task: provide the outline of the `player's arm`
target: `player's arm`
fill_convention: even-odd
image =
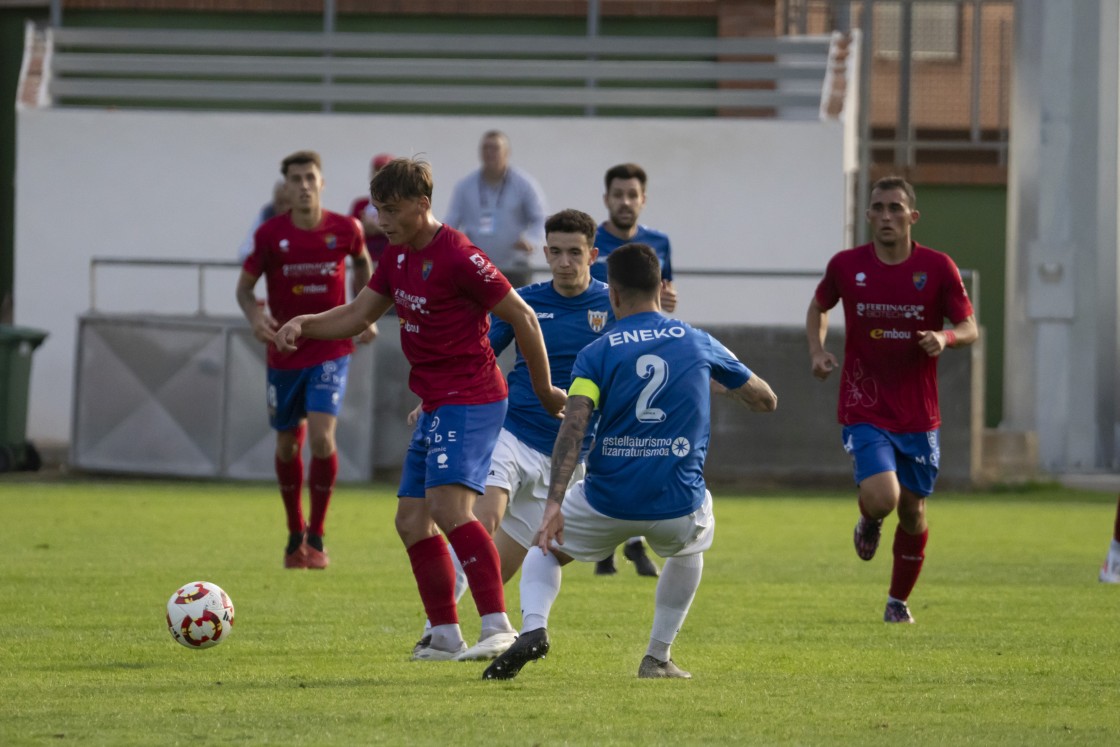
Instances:
[[[545,509],[539,529],[533,541],[546,555],[553,540],[563,545],[563,517],[560,510],[570,481],[578,464],[583,441],[596,405],[594,399],[586,394],[573,395],[567,399],[563,418],[552,453],[549,490]],[[578,379],[573,387],[585,385],[594,389],[594,384],[584,379]]]
[[[373,271],[373,264],[367,249],[363,246],[360,252],[352,256],[351,260],[352,274],[352,295],[355,299],[369,282]],[[378,333],[376,323],[370,325],[358,335],[358,342],[364,344],[371,342],[375,339]]]
[[[811,301],[808,310],[806,320],[806,330],[813,375],[822,380],[826,379],[838,365],[836,357],[824,348],[828,327],[828,310],[822,307],[814,296]]]
[[[678,295],[672,280],[662,279],[660,289],[660,305],[662,310],[669,313],[674,312],[677,306]]]
[[[271,342],[279,326],[277,322],[258,301],[254,291],[259,275],[255,276],[242,269],[236,287],[236,297],[238,304],[251,327],[254,337],[260,341],[266,343]]]
[[[563,410],[567,394],[561,389],[552,385],[550,368],[543,336],[535,312],[516,291],[512,290],[490,311],[497,317],[512,326],[517,344],[528,366],[533,389],[545,410],[554,417],[559,417]]]
[[[280,352],[293,352],[296,348],[296,342],[301,337],[315,339],[339,339],[356,336],[371,325],[392,306],[392,300],[366,287],[349,303],[315,314],[297,316],[290,320],[275,334],[274,341]]]
[[[766,381],[752,371],[751,377],[740,387],[733,389],[726,389],[726,396],[742,404],[754,412],[772,412],[776,410],[777,404],[777,396]]]
[[[963,320],[957,323],[950,329],[945,329],[937,331],[928,330],[918,331],[918,342],[922,349],[931,357],[938,357],[947,347],[963,347],[973,344],[979,337],[978,325],[976,323],[974,315],[970,315]]]

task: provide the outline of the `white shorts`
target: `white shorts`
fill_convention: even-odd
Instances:
[[[554,547],[574,559],[587,562],[596,562],[612,554],[617,546],[632,537],[643,536],[651,549],[662,558],[692,555],[711,549],[715,525],[711,494],[706,490],[703,504],[693,513],[672,519],[654,520],[625,520],[612,518],[598,512],[587,501],[584,491],[584,483],[581,479],[569,489],[562,507],[564,522],[564,544]]]
[[[533,536],[540,526],[547,498],[552,458],[526,445],[503,427],[500,433],[492,455],[490,468],[485,485],[504,488],[509,492],[510,498],[500,528],[522,547],[531,548]],[[581,463],[577,468],[571,480],[582,480],[585,466]]]

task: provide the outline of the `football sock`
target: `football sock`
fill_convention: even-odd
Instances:
[[[425,611],[433,627],[450,624],[458,624],[457,610],[453,594],[454,584],[454,571],[447,545],[440,534],[417,542],[407,549],[417,586]]]
[[[562,576],[560,563],[553,553],[546,555],[531,547],[526,556],[521,569],[520,592],[522,615],[522,633],[541,628],[546,628],[551,607],[560,592]]]
[[[310,530],[306,536],[307,545],[320,552],[323,552],[324,548],[322,535],[311,533]]]
[[[336,451],[326,458],[312,457],[309,473],[310,513],[309,533],[321,536],[324,532],[325,519],[338,472],[338,456]]]
[[[462,597],[468,587],[467,577],[463,570],[462,565],[457,555],[452,547],[451,554],[456,576],[455,577],[455,596],[456,604]]]
[[[301,501],[303,470],[302,456],[297,452],[296,456],[288,462],[284,462],[275,457],[275,469],[277,476],[280,493],[285,509],[289,534],[302,533],[304,526]]]
[[[906,601],[917,582],[924,560],[924,551],[928,538],[928,529],[918,535],[912,535],[905,532],[900,525],[896,529],[893,547],[894,557],[889,595],[898,601]]]
[[[668,661],[670,657],[670,648],[685,620],[701,580],[703,567],[703,553],[667,558],[656,587],[654,617],[647,653],[660,661]]]
[[[430,631],[431,637],[432,635],[430,646],[443,651],[457,651],[464,642],[459,624],[445,624],[443,625],[433,626]]]
[[[1114,543],[1120,543],[1120,498],[1118,498],[1118,503],[1117,510],[1114,527],[1114,533],[1113,537]]]
[[[483,615],[505,611],[504,591],[501,576],[499,556],[492,539],[480,521],[474,520],[458,527],[448,534],[448,539],[460,560],[479,614]]]

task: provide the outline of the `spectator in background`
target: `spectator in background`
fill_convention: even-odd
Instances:
[[[238,251],[238,261],[243,262],[253,252],[254,236],[258,228],[269,219],[288,212],[291,208],[291,201],[288,195],[285,179],[280,179],[274,184],[272,200],[261,208],[247,235],[240,244]]]
[[[508,137],[500,131],[492,130],[484,134],[480,143],[481,168],[465,177],[455,187],[443,222],[466,234],[475,245],[482,249],[515,288],[529,284],[533,275],[528,261],[536,248],[544,244],[544,199],[539,185],[526,173],[509,165],[510,145]]]
[[[378,224],[377,210],[373,205],[368,194],[355,199],[350,206],[349,215],[361,222],[365,236],[365,245],[375,268],[384,249],[388,244],[388,239]],[[370,180],[386,164],[393,160],[393,155],[382,153],[377,155],[372,159],[370,167]]]

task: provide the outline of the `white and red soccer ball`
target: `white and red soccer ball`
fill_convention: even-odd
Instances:
[[[167,604],[167,624],[172,637],[179,643],[188,648],[195,649],[215,646],[227,639],[231,633],[234,623],[234,606],[229,596],[219,586],[210,582],[199,581],[185,584],[172,594]]]

